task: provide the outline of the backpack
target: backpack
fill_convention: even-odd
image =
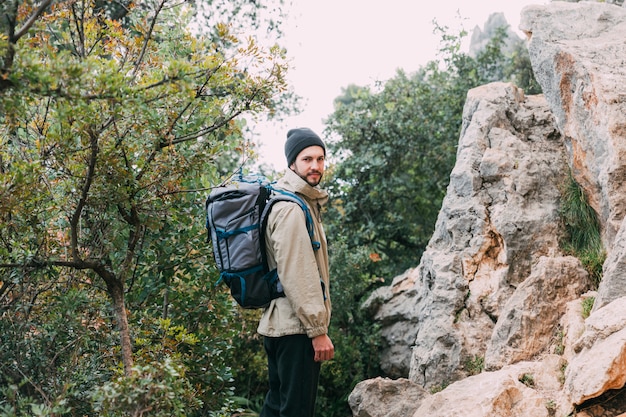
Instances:
[[[279,201],[289,201],[298,204],[304,211],[307,229],[314,249],[319,249],[320,243],[314,241],[313,222],[309,209],[305,202],[295,194],[284,190],[274,188],[268,180],[261,176],[244,176],[240,174],[238,179],[213,189],[208,196],[205,204],[208,238],[212,243],[214,257],[221,275],[215,286],[223,282],[229,287],[231,295],[241,307],[249,309],[266,307],[273,299],[284,296],[276,268],[270,271],[267,263],[265,243],[265,229],[268,216],[274,204]]]

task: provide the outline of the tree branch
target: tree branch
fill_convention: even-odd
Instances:
[[[152,34],[156,25],[157,19],[159,14],[163,8],[167,0],[162,0],[158,6],[155,10],[154,15],[150,24],[150,27],[146,36],[139,56],[135,63],[135,66],[131,75],[131,80],[135,80],[134,79],[145,56],[149,42],[152,40]]]
[[[99,152],[97,135],[90,133],[90,148],[91,152],[89,158],[89,163],[86,178],[82,188],[80,197],[78,203],[70,220],[71,247],[72,257],[75,261],[81,259],[78,250],[78,232],[79,222],[84,208],[87,202],[89,191],[95,175],[95,170],[98,153]]]
[[[53,0],[43,0],[38,9],[34,12],[19,30],[9,39],[10,43],[16,43],[23,36],[24,36],[36,21],[51,4]]]

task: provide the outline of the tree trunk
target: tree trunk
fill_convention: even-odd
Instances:
[[[134,363],[131,339],[127,313],[125,306],[124,292],[122,283],[117,280],[110,282],[107,279],[107,288],[113,303],[114,312],[120,337],[120,342],[123,366],[124,366],[124,373],[127,377],[131,375]]]

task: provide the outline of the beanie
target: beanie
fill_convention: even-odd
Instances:
[[[296,128],[288,131],[287,135],[287,139],[285,143],[285,154],[287,161],[287,165],[290,166],[295,160],[298,154],[304,149],[311,146],[321,146],[324,150],[324,156],[326,153],[325,145],[318,135],[308,128]]]

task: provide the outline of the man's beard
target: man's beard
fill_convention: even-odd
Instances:
[[[308,184],[313,187],[318,186],[321,181],[323,175],[321,172],[317,171],[309,171],[308,173],[304,174],[300,173],[297,168],[298,167],[294,167],[293,171]],[[308,177],[312,174],[317,174],[318,176],[317,178],[311,179]]]

